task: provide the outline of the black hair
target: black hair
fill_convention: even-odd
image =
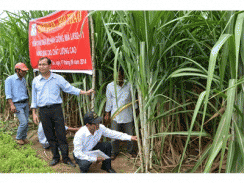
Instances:
[[[122,66],[119,67],[119,73],[120,71],[121,75],[124,75],[124,70]]]
[[[51,64],[51,60],[47,57],[41,57],[38,62],[38,63],[42,60],[47,59],[47,64],[50,65]]]

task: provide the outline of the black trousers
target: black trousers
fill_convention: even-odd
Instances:
[[[107,156],[111,157],[111,153],[112,147],[110,142],[100,142],[91,150],[100,150],[106,154]],[[91,164],[93,163],[87,160],[83,160],[76,158],[74,154],[73,155],[76,162],[79,166],[81,173],[87,173]],[[101,168],[105,170],[107,170],[111,169],[111,159],[106,159],[102,162],[102,166]]]
[[[60,159],[60,155],[58,149],[59,145],[64,163],[70,160],[68,156],[68,144],[66,138],[66,133],[63,114],[61,104],[56,104],[54,105],[42,107],[39,108],[40,120],[42,122],[43,130],[44,128],[44,133],[50,145],[51,150],[53,155],[53,159]]]

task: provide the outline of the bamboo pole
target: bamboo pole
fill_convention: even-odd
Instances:
[[[91,37],[92,53],[92,69],[93,67],[92,72],[92,89],[95,89],[96,76],[95,69],[95,56],[94,41],[94,32],[93,21],[92,16],[89,16],[91,33]],[[91,100],[91,110],[93,111],[94,109],[95,97],[94,93],[92,93]]]

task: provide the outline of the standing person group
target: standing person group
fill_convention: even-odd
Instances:
[[[51,59],[44,57],[39,59],[38,63],[39,75],[33,79],[32,86],[32,101],[31,106],[33,117],[33,121],[37,126],[39,122],[43,122],[40,130],[44,132],[44,138],[48,140],[43,147],[50,146],[53,157],[49,165],[54,166],[60,161],[59,147],[62,157],[64,163],[69,165],[75,167],[68,155],[69,151],[66,136],[66,131],[62,109],[61,105],[63,101],[60,95],[61,90],[67,93],[75,95],[89,95],[95,91],[92,89],[85,91],[74,87],[61,76],[50,71],[51,67]],[[117,156],[119,151],[118,146],[117,139],[128,141],[128,152],[134,156],[135,152],[132,141],[137,141],[137,137],[133,135],[133,123],[132,106],[119,113],[113,121],[111,127],[113,130],[108,129],[103,125],[101,125],[103,118],[92,112],[87,113],[84,117],[85,126],[84,126],[78,130],[74,138],[74,150],[73,154],[76,162],[79,166],[81,172],[88,172],[90,165],[94,162],[98,162],[102,161],[102,169],[110,173],[116,173],[111,167],[111,160]],[[25,138],[27,137],[28,123],[29,107],[25,76],[28,69],[24,63],[18,63],[15,67],[15,74],[7,78],[5,82],[5,86],[6,98],[10,105],[12,112],[16,114],[20,122],[17,133],[16,140],[18,144],[24,144],[30,142]],[[115,87],[113,82],[108,84],[106,94],[107,98],[105,119],[110,121],[110,111],[111,115],[120,107],[131,102],[131,94],[130,92],[131,84],[124,80],[124,73],[121,67],[119,71],[118,80],[116,86],[117,98],[114,91]],[[108,158],[106,158],[99,156],[91,156],[89,153],[94,150],[99,150],[106,154]],[[102,135],[112,139],[111,143],[107,142],[103,143],[99,142]],[[126,133],[119,132],[123,127]],[[37,109],[39,109],[39,117],[37,114]]]

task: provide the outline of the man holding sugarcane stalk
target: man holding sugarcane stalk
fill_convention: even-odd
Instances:
[[[60,155],[58,151],[58,142],[61,152],[64,163],[75,167],[75,164],[71,162],[70,158],[68,156],[68,144],[66,138],[64,119],[61,105],[62,101],[60,94],[60,90],[70,94],[79,95],[89,95],[95,91],[92,89],[86,91],[76,88],[70,85],[61,75],[55,74],[50,71],[51,67],[51,61],[48,57],[44,57],[39,59],[38,63],[38,67],[40,75],[33,79],[32,88],[32,102],[31,106],[33,114],[33,119],[35,124],[38,124],[39,119],[36,113],[36,109],[39,108],[40,119],[42,123],[45,135],[50,145],[51,150],[53,155],[53,158],[49,165],[54,166],[60,161]]]
[[[116,112],[118,108],[124,106],[132,101],[130,89],[131,88],[131,84],[125,80],[124,79],[124,71],[122,67],[120,67],[118,73],[118,77],[115,85],[114,81],[108,84],[107,87],[106,92],[106,96],[107,98],[105,112],[106,110],[105,120],[107,121],[111,120],[111,129],[114,130],[119,131],[123,130],[123,132],[128,134],[132,136],[133,134],[134,127],[133,122],[133,111],[132,106],[130,106],[126,108],[122,108],[122,111],[119,112],[114,119],[110,119],[110,114],[111,112],[111,116]],[[111,159],[114,160],[117,156],[119,153],[119,144],[118,140],[114,139],[112,139],[112,154]],[[127,150],[131,155],[134,159],[136,156],[136,150],[132,141],[127,141]],[[135,107],[137,108],[137,103]]]

